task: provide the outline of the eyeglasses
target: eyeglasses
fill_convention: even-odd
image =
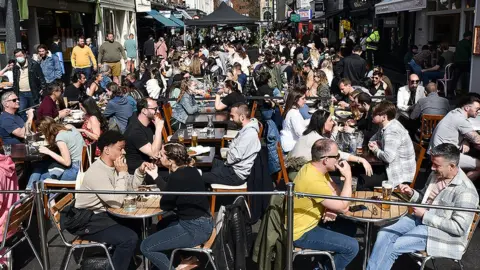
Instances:
[[[379,77],[373,77],[374,80],[379,80]]]
[[[410,80],[410,83],[414,84],[412,83],[414,83],[418,84],[419,82],[419,80]]]
[[[338,155],[323,156],[319,159],[329,158],[333,158],[337,160],[340,158],[340,154],[336,154]]]
[[[15,99],[8,100],[6,101],[19,102],[19,98],[15,98]]]
[[[147,107],[147,109],[152,109],[156,111],[158,111],[160,107],[156,106],[158,107]]]

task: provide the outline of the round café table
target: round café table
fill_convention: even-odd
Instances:
[[[143,202],[137,201],[137,207],[135,211],[127,211],[123,208],[108,208],[107,211],[112,215],[121,218],[138,219],[142,219],[143,223],[142,230],[142,241],[148,237],[148,231],[146,219],[156,216],[160,215],[164,212],[160,208],[160,196],[149,196],[146,201]],[[143,256],[144,262],[144,269],[147,270],[149,269],[149,263],[145,256]]]
[[[369,242],[372,236],[372,223],[387,222],[393,221],[397,220],[407,214],[408,210],[407,206],[394,205],[390,205],[390,211],[383,211],[380,203],[352,202],[351,206],[358,205],[365,205],[369,209],[362,211],[358,211],[353,213],[349,211],[350,212],[340,215],[346,219],[348,219],[357,222],[361,222],[365,223],[364,244],[365,245],[364,250],[365,253],[363,263],[363,269],[365,270],[366,266],[371,250],[371,246]],[[382,194],[380,192],[366,191],[356,191],[354,197],[360,199],[371,199],[375,196],[382,198]],[[392,198],[391,201],[402,201],[396,197],[392,194]]]

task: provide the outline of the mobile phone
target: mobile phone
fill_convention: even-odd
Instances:
[[[356,205],[354,206],[350,206],[349,209],[350,212],[355,212],[368,210],[368,207],[364,205]]]

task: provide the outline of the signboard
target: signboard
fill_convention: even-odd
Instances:
[[[135,1],[136,5],[136,12],[150,12],[151,10],[151,1],[149,0],[137,0]]]
[[[300,16],[300,21],[307,21],[311,19],[312,17],[312,10],[308,9],[309,10],[299,10],[295,11],[296,14]],[[285,17],[290,17],[290,16],[292,12],[290,9],[288,12],[287,10],[287,16]]]
[[[398,27],[397,22],[397,17],[388,17],[390,18],[385,18],[383,19],[384,23],[384,27],[387,28],[394,28]]]
[[[300,22],[301,18],[299,14],[291,14],[290,19],[291,22]]]

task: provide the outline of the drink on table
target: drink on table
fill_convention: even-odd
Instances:
[[[179,143],[184,144],[184,132],[185,132],[184,130],[180,130],[178,135],[178,139]]]
[[[382,197],[383,201],[390,201],[393,190],[393,182],[387,181],[383,181],[382,184]],[[391,210],[390,209],[390,205],[388,204],[382,204],[382,210],[387,211]]]
[[[357,155],[358,156],[363,154],[363,146],[361,145],[357,145],[356,153]]]
[[[192,135],[191,143],[192,147],[194,147],[198,146],[198,135],[196,130],[193,130]]]
[[[352,177],[352,196],[350,197],[355,198],[356,196],[356,192],[357,188],[358,178],[356,177]]]
[[[124,200],[123,207],[125,211],[130,212],[136,211],[136,196],[132,195],[128,195]]]

